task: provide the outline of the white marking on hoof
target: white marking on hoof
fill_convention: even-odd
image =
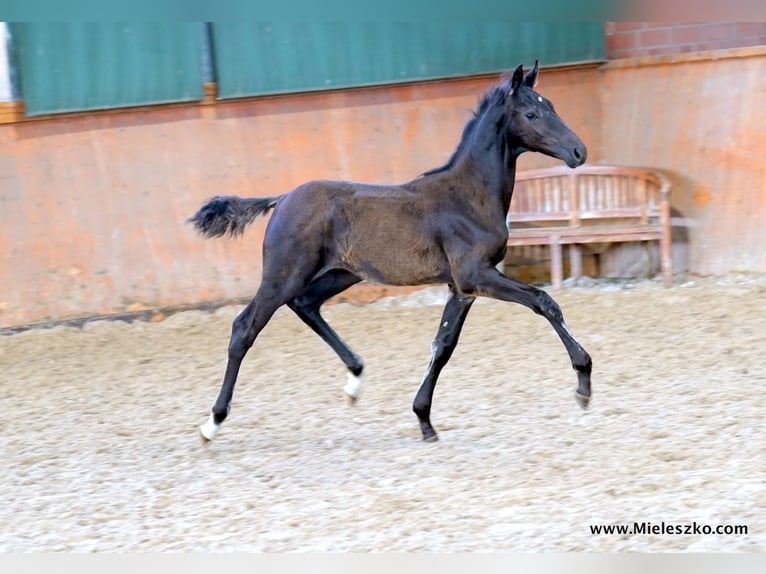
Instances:
[[[355,402],[359,395],[359,391],[362,383],[362,376],[356,376],[349,372],[347,375],[347,382],[343,388],[344,392],[351,401],[351,402]]]
[[[221,425],[215,423],[214,418],[212,413],[211,413],[208,420],[205,424],[201,425],[199,430],[202,436],[208,441],[212,441],[215,436],[219,430]]]

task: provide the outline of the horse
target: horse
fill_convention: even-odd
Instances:
[[[585,410],[591,398],[592,359],[567,327],[560,307],[547,292],[501,273],[496,266],[506,255],[507,229],[506,219],[513,193],[517,159],[523,152],[538,152],[560,160],[572,169],[586,162],[587,147],[556,113],[553,103],[535,91],[539,70],[538,61],[526,74],[522,64],[485,93],[471,119],[466,124],[456,149],[446,163],[398,186],[334,180],[311,180],[282,195],[252,198],[219,195],[205,202],[189,221],[204,237],[239,236],[257,217],[271,213],[264,236],[262,278],[254,297],[233,321],[222,385],[206,422],[199,429],[203,443],[212,440],[228,416],[241,361],[276,310],[285,304],[336,353],[348,371],[344,392],[352,403],[358,396],[364,363],[322,318],[319,308],[329,299],[363,280],[397,286],[446,284],[449,291],[428,364],[412,405],[425,442],[439,440],[430,418],[436,380],[453,353],[467,315],[476,298],[482,296],[521,304],[547,319],[565,347],[578,380],[574,399]]]

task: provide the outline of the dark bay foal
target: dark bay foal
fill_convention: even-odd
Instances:
[[[320,306],[328,299],[363,280],[392,285],[448,284],[449,296],[432,348],[432,356],[412,405],[426,442],[438,439],[429,417],[434,389],[440,373],[455,349],[464,321],[476,297],[483,296],[522,304],[548,320],[565,346],[578,379],[576,401],[585,409],[591,396],[591,358],[567,328],[558,304],[544,291],[508,277],[494,267],[505,257],[507,236],[506,217],[512,197],[517,157],[525,151],[539,152],[559,159],[574,168],[586,161],[586,146],[555,112],[552,103],[534,91],[538,73],[538,62],[526,75],[520,65],[508,80],[488,91],[463,132],[461,140],[448,163],[402,185],[377,185],[345,181],[310,181],[281,196],[248,199],[231,196],[218,196],[206,202],[190,221],[207,237],[241,234],[256,217],[273,210],[264,238],[262,280],[254,298],[234,320],[223,382],[208,421],[199,428],[203,438],[211,441],[228,415],[241,361],[275,311],[285,303],[336,352],[349,370],[345,393],[354,400],[359,392],[363,362],[320,316]]]

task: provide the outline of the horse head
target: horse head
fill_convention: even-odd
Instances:
[[[534,66],[525,76],[522,64],[518,66],[511,77],[505,84],[509,97],[506,98],[506,120],[508,144],[519,153],[523,151],[535,151],[564,161],[571,169],[586,162],[587,150],[585,144],[564,122],[555,111],[552,103],[535,91],[539,69],[537,60]]]

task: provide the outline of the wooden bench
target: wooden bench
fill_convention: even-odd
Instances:
[[[563,278],[562,245],[569,245],[571,275],[578,279],[582,274],[582,244],[659,241],[661,271],[665,287],[672,285],[670,202],[670,184],[665,176],[652,170],[632,167],[585,165],[575,169],[564,166],[518,172],[507,223],[509,228],[508,246],[550,245],[551,279],[554,288],[560,288]]]

